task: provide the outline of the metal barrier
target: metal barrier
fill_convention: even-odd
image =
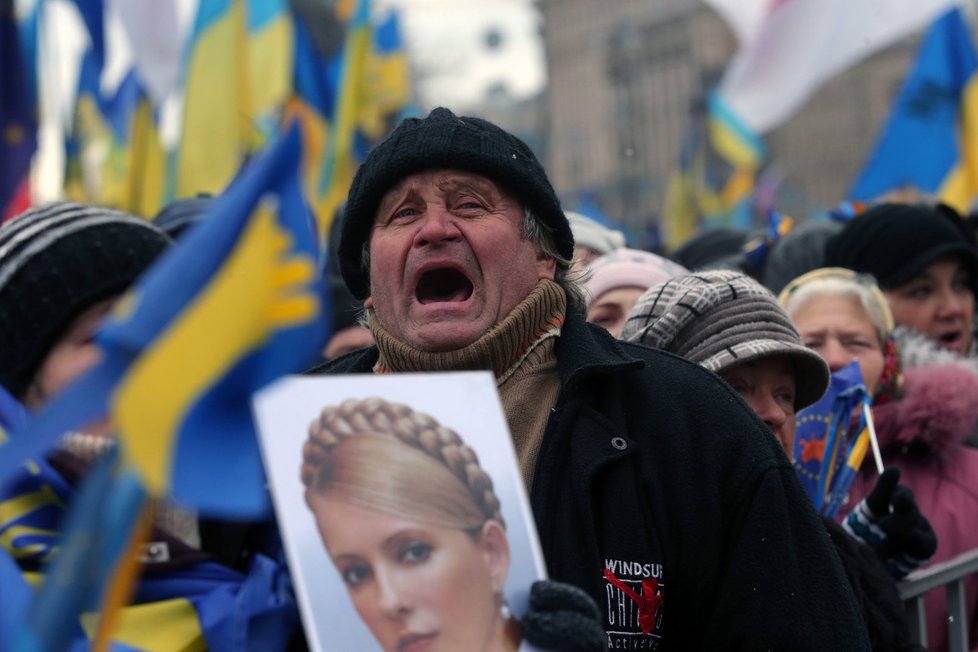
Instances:
[[[924,596],[927,592],[944,587],[947,597],[949,644],[950,652],[966,652],[968,648],[968,629],[970,620],[965,598],[964,580],[967,576],[978,572],[978,548],[961,554],[949,560],[923,568],[908,575],[906,579],[898,584],[899,594],[904,603],[909,623],[911,638],[922,646],[927,646],[927,629]]]

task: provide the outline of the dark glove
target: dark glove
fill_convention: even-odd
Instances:
[[[911,491],[907,486],[898,484],[900,475],[896,467],[888,467],[880,477],[870,494],[851,512],[843,526],[849,534],[871,546],[893,576],[900,579],[927,562],[936,550],[937,544],[936,536],[928,520],[921,514]]]
[[[596,652],[606,650],[608,646],[608,639],[603,627],[600,612],[591,597],[582,590],[569,584],[548,580],[536,581],[531,587],[529,602],[529,611],[521,620],[522,635],[527,642],[540,649],[573,652]]]

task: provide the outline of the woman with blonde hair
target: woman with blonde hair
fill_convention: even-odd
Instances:
[[[726,380],[776,437],[789,457],[793,453],[796,429],[796,413],[819,400],[829,384],[829,370],[823,359],[802,344],[799,334],[771,291],[744,273],[726,270],[704,270],[650,287],[635,306],[624,328],[623,339],[660,348],[701,364]],[[864,618],[873,650],[916,649],[906,644],[909,638],[896,588],[874,553],[825,515],[821,519],[839,555]]]
[[[874,465],[864,463],[850,490],[848,505],[844,505],[841,513],[850,529],[873,544],[881,556],[907,571],[933,555],[932,562],[942,562],[978,546],[978,528],[973,517],[978,509],[978,451],[962,444],[978,418],[978,374],[967,363],[935,359],[930,363],[912,367],[902,364],[905,343],[894,339],[889,303],[870,276],[839,268],[823,268],[804,275],[789,283],[778,298],[800,332],[803,343],[824,357],[833,372],[858,359],[865,385],[872,398],[872,414],[884,463],[900,470],[897,476],[906,487],[896,486],[889,510],[874,504],[875,487],[881,484],[889,471],[878,480]],[[941,590],[926,595],[928,641],[934,650],[948,649],[947,599]],[[965,581],[968,604],[973,605],[978,592],[978,578],[972,577]],[[933,525],[933,534],[912,526],[917,509]],[[978,612],[974,612],[968,625],[974,646]],[[863,527],[873,515],[881,516],[879,527]]]
[[[511,558],[505,524],[491,478],[481,467],[476,453],[454,431],[410,407],[376,398],[347,400],[338,406],[325,408],[312,424],[304,447],[301,471],[306,503],[314,515],[320,535],[360,617],[385,651],[484,650],[516,650],[523,634],[537,644],[556,643],[552,638],[533,638],[535,624],[525,633],[508,607],[503,592]],[[587,644],[596,637],[584,637],[560,649],[598,649]],[[571,601],[583,597],[572,587],[543,582],[566,592]],[[539,582],[531,593],[531,608],[550,609],[552,605],[533,604]],[[589,613],[597,626],[596,611]]]

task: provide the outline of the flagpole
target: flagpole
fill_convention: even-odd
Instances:
[[[125,606],[131,596],[141,571],[140,560],[144,545],[148,539],[153,525],[156,507],[152,500],[144,498],[128,548],[124,553],[112,581],[106,588],[106,594],[103,599],[98,622],[92,645],[93,652],[107,652],[111,644],[111,636],[119,619],[120,612]]]
[[[884,469],[872,415],[868,401],[863,401],[863,414],[866,421],[866,426],[868,430],[875,463],[877,468],[878,474],[883,475]]]

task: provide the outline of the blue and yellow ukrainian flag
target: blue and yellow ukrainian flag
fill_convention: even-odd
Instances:
[[[320,237],[327,232],[332,215],[328,215],[324,197],[318,191],[323,172],[335,104],[341,68],[340,56],[330,56],[316,48],[309,27],[299,15],[293,15],[294,49],[293,92],[283,111],[283,119],[295,121],[301,128],[304,156],[303,167],[303,185],[315,215]]]
[[[978,192],[978,59],[965,21],[956,7],[935,21],[924,41],[895,101],[886,127],[849,193],[852,200],[872,200],[890,191],[912,189],[934,194],[960,211],[965,213]]]
[[[266,513],[269,506],[262,465],[250,409],[250,394],[278,377],[304,369],[316,359],[325,339],[321,286],[317,276],[317,250],[308,213],[299,188],[298,167],[301,154],[298,130],[293,127],[276,145],[249,165],[226,193],[214,201],[208,216],[175,247],[165,254],[122,300],[96,339],[104,353],[102,362],[73,384],[0,449],[0,479],[25,460],[48,450],[61,434],[109,413],[123,446],[123,452],[152,496],[168,496],[207,515],[247,518]]]
[[[756,270],[763,270],[768,256],[772,248],[784,237],[790,232],[794,225],[794,219],[772,208],[768,210],[766,234],[755,238],[745,243],[742,248],[747,262]]]
[[[247,73],[249,58],[247,54],[245,0],[200,0],[187,50],[183,81],[184,105],[181,138],[173,160],[175,185],[166,198],[194,196],[202,192],[217,194],[223,191],[233,178],[250,152],[250,145],[257,138],[248,119],[252,114],[249,105],[250,94]]]
[[[371,146],[386,136],[411,105],[410,71],[405,46],[402,38],[400,12],[396,9],[391,9],[383,20],[372,28],[371,46],[367,52],[363,74],[360,107],[357,118],[355,153],[358,161],[363,161]]]
[[[278,133],[282,108],[292,92],[292,72],[294,65],[293,24],[287,0],[246,0],[246,44],[248,61],[246,90],[248,94],[246,106],[249,112],[248,118],[255,141],[250,146],[256,149],[261,148]]]
[[[89,469],[58,523],[56,554],[41,572],[32,572],[30,563],[0,545],[0,577],[4,591],[0,592],[0,645],[14,652],[37,652],[66,649],[159,650],[239,649],[246,640],[248,650],[282,649],[294,630],[297,614],[285,565],[257,553],[243,573],[211,562],[172,563],[165,573],[150,574],[136,581],[140,555],[150,524],[145,493],[132,470],[120,467],[115,450],[111,450]],[[49,482],[60,478],[50,469],[44,474]]]
[[[67,649],[72,641],[84,637],[80,617],[82,613],[99,609],[102,592],[128,548],[138,515],[145,502],[145,493],[130,472],[122,472],[129,480],[116,478],[116,451],[112,450],[96,462],[83,480],[70,509],[58,527],[58,549],[50,566],[45,568],[45,575],[16,636],[12,649],[16,652],[32,652]]]
[[[304,183],[317,218],[321,238],[325,238],[336,210],[345,197],[356,166],[369,149],[387,135],[402,112],[410,103],[410,78],[404,46],[400,34],[399,14],[392,12],[375,28],[370,21],[370,0],[357,0],[337,3],[335,21],[343,28],[336,31],[344,38],[331,49],[313,42],[311,27],[299,16],[295,17],[295,53],[294,92],[284,111],[286,118],[294,116],[301,123],[306,154]]]
[[[863,424],[856,430],[857,436],[850,436],[850,426],[854,411],[868,399],[858,360],[834,373],[828,390],[820,400],[796,414],[797,426],[792,461],[800,482],[819,513],[830,515],[832,509],[837,510],[848,491],[864,457],[869,440]]]
[[[712,148],[732,169],[719,192],[721,204],[727,217],[726,221],[742,228],[750,228],[752,224],[751,203],[756,182],[756,175],[763,161],[766,149],[760,136],[751,130],[726,104],[718,93],[714,92],[708,100],[708,125],[709,141]]]
[[[103,94],[100,84],[100,69],[93,52],[89,49],[84,56],[80,69],[72,125],[66,137],[65,194],[76,201],[114,207],[139,215],[150,216],[162,209],[166,169],[164,151],[158,135],[157,120],[149,98],[134,69],[129,71],[112,95]]]
[[[331,220],[337,209],[345,198],[353,176],[352,153],[356,129],[360,114],[364,111],[364,77],[370,46],[370,0],[357,0],[354,12],[347,23],[345,41],[340,63],[340,75],[332,113],[333,119],[327,143],[326,157],[321,172],[315,196],[324,198],[323,213],[327,220]],[[320,225],[323,242],[329,226],[328,222]]]

